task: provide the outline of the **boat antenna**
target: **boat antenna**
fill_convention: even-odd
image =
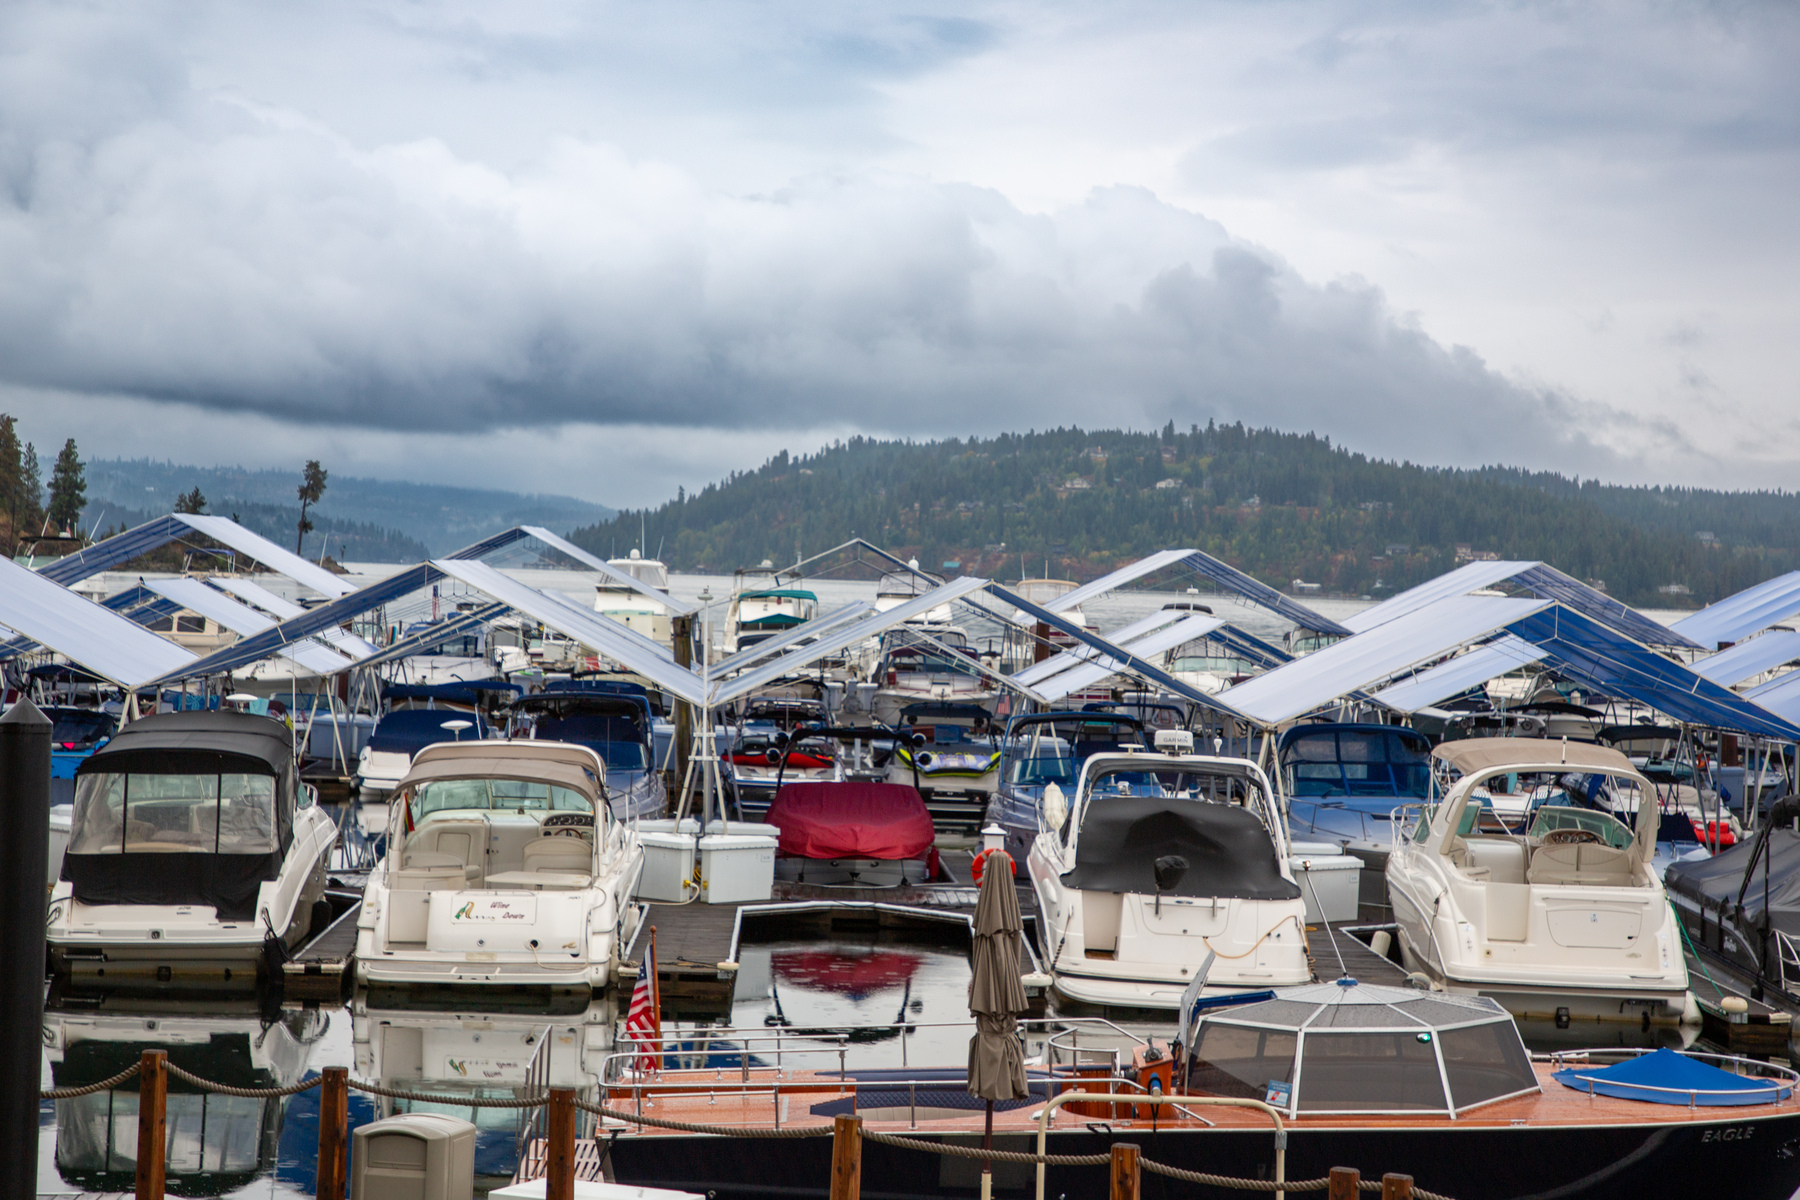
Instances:
[[[1330,921],[1326,918],[1325,911],[1318,898],[1311,879],[1310,863],[1303,874],[1306,888],[1311,893],[1314,906],[1318,910],[1340,968],[1340,980],[1351,978],[1336,939],[1336,935]]]

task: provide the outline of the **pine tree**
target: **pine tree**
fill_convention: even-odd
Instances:
[[[85,504],[85,470],[78,453],[75,439],[69,438],[54,463],[49,489],[50,495],[49,518],[52,528],[59,533],[74,532]]]
[[[16,426],[16,419],[9,414],[0,413],[0,507],[3,507],[8,519],[7,547],[9,553],[15,553],[24,530],[20,518],[19,505],[22,472],[21,449]]]
[[[328,473],[317,460],[309,460],[304,467],[303,481],[297,490],[297,496],[301,503],[301,510],[297,528],[296,554],[301,552],[304,535],[315,528],[307,516],[308,507],[319,501],[325,491]]]
[[[41,536],[47,523],[43,507],[43,490],[40,465],[34,444],[28,442],[25,447],[20,474],[20,521],[27,536]]]
[[[199,487],[195,486],[190,492],[177,497],[175,508],[176,513],[191,514],[203,514],[208,501]]]

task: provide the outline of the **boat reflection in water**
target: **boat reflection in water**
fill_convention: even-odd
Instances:
[[[522,997],[508,1010],[506,996],[480,996],[481,1010],[472,1011],[466,994],[439,1001],[398,989],[377,989],[353,999],[354,1075],[396,1090],[478,1099],[510,1099],[539,1094],[546,1086],[574,1088],[585,1101],[594,1101],[611,1051],[615,1007],[610,996],[594,997],[584,989],[568,989],[546,997],[541,989]],[[477,1126],[475,1166],[478,1182],[512,1179],[534,1110],[376,1097],[376,1118],[409,1112],[438,1113],[469,1121]],[[588,1136],[591,1118],[581,1113],[579,1135]]]
[[[254,1000],[221,1000],[201,1006],[191,995],[176,999],[134,998],[118,1009],[105,999],[95,1008],[47,1011],[44,1026],[45,1054],[55,1088],[79,1087],[105,1080],[138,1063],[144,1050],[165,1049],[170,1064],[212,1081],[240,1088],[276,1088],[299,1081],[307,1072],[310,1049],[330,1028],[330,1015],[315,1009],[294,1010],[267,1021]],[[285,1099],[210,1095],[171,1075],[167,1100],[168,1149],[166,1187],[174,1195],[221,1195],[245,1186],[275,1169]],[[135,1185],[138,1132],[139,1084],[135,1077],[115,1089],[55,1101],[55,1167],[63,1182],[80,1192],[129,1193]]]

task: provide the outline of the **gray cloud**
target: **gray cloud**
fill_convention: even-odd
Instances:
[[[1473,349],[1441,344],[1364,279],[1309,280],[1278,255],[1138,186],[1099,186],[1079,202],[1029,212],[999,190],[884,168],[878,150],[904,140],[882,122],[884,88],[999,54],[1027,34],[1009,12],[757,20],[753,10],[622,7],[601,25],[573,6],[524,11],[346,4],[319,9],[322,32],[286,15],[204,4],[127,14],[20,4],[0,24],[0,382],[45,396],[162,402],[182,419],[378,431],[517,438],[598,427],[688,427],[813,438],[821,428],[929,436],[1072,423],[1147,426],[1215,418],[1322,431],[1375,454],[1464,463],[1505,459],[1631,475],[1646,450],[1691,469],[1703,462],[1669,424],[1499,374]],[[1326,170],[1400,161],[1427,145],[1537,145],[1549,134],[1616,139],[1645,90],[1587,78],[1597,56],[1586,24],[1555,45],[1556,20],[1495,9],[1484,26],[1530,23],[1567,89],[1557,96],[1483,98],[1495,79],[1451,80],[1471,53],[1466,26],[1405,6],[1357,11],[1362,26],[1269,53],[1243,69],[1270,86],[1305,85],[1314,101],[1206,140],[1188,155],[1186,171]],[[1790,137],[1784,118],[1708,104],[1693,119],[1735,146]],[[1328,115],[1318,98],[1322,77],[1357,76],[1367,103]],[[325,84],[294,82],[317,72],[365,71],[369,113]],[[771,144],[773,165],[725,170],[703,163],[705,146],[740,160]],[[1141,27],[1176,19],[1148,6],[1128,14]],[[525,108],[562,113],[562,121],[526,120]]]

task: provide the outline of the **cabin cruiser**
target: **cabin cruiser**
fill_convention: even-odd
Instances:
[[[958,828],[972,831],[983,823],[988,800],[995,791],[1001,754],[998,719],[980,705],[933,701],[908,704],[899,714],[900,735],[888,764],[888,781],[910,785],[919,791],[940,828]]]
[[[1378,876],[1396,839],[1391,817],[1397,805],[1424,800],[1430,793],[1430,745],[1426,738],[1414,730],[1376,723],[1332,723],[1299,724],[1283,733],[1276,744],[1277,763],[1287,801],[1289,828],[1296,840],[1334,843],[1367,862]]]
[[[609,981],[622,939],[634,932],[639,910],[628,902],[644,865],[636,824],[617,820],[606,800],[604,763],[586,746],[544,741],[438,743],[421,751],[393,794],[387,854],[370,876],[358,923],[357,970],[359,981],[372,984],[526,985],[601,988]]]
[[[788,585],[783,580],[783,573],[776,571],[766,559],[759,567],[739,569],[735,574],[733,593],[724,624],[724,652],[728,654],[744,650],[757,643],[777,636],[816,617],[818,613],[818,598],[812,591]]]
[[[1156,751],[1091,755],[1081,767],[1071,805],[1057,784],[1045,786],[1039,828],[1026,864],[1038,902],[1040,947],[1057,991],[1087,1004],[1173,1009],[1209,951],[1218,958],[1204,993],[1209,997],[1304,983],[1312,978],[1306,950],[1304,897],[1289,864],[1287,834],[1273,789],[1259,768],[1249,760],[1195,755],[1186,730],[1158,733]]]
[[[1060,652],[1076,648],[1078,641],[1062,629],[1039,622],[1024,609],[1015,609],[1012,624],[1008,625],[1003,669],[1008,675]],[[1037,578],[1020,580],[1012,589],[1023,599],[1041,608],[1047,608],[1057,599],[1077,589],[1078,585],[1072,580]],[[1098,629],[1085,615],[1078,605],[1056,615],[1090,633],[1097,633]]]
[[[670,613],[666,607],[635,589],[608,578],[596,584],[594,610],[665,647],[672,646],[672,626]],[[658,559],[645,559],[635,547],[627,558],[607,559],[607,565],[620,573],[630,576],[646,586],[667,593],[669,586],[669,575],[666,565]]]
[[[1447,990],[1491,996],[1515,1011],[1632,1020],[1678,1016],[1686,1006],[1688,975],[1666,893],[1651,866],[1661,817],[1652,785],[1619,751],[1585,743],[1506,738],[1443,743],[1433,757],[1459,776],[1445,795],[1409,809],[1386,873],[1405,965]],[[1475,791],[1503,776],[1555,790],[1534,808],[1529,826],[1520,834],[1484,818]],[[1628,826],[1615,813],[1632,817]]]
[[[160,1004],[150,997],[137,999],[124,1011],[108,996],[96,1007],[50,1007],[43,1019],[44,1054],[52,1086],[67,1090],[101,1083],[138,1064],[145,1049],[165,1051],[169,1065],[227,1087],[257,1091],[287,1087],[304,1079],[314,1045],[325,1036],[332,1018],[318,1007],[283,1009],[275,1020],[259,1012],[255,1000],[209,1001],[206,1015],[194,1015],[192,999]],[[260,1181],[266,1190],[269,1172],[276,1164],[287,1097],[278,1094],[238,1096],[202,1091],[171,1078],[165,1101],[168,1135],[165,1181],[169,1195],[206,1196],[234,1193]],[[56,1174],[76,1194],[132,1194],[136,1180],[140,1084],[135,1076],[115,1088],[54,1100]]]
[[[109,982],[145,974],[160,981],[225,978],[252,984],[275,943],[290,949],[331,916],[324,897],[325,871],[338,829],[315,803],[311,789],[300,784],[287,728],[265,717],[232,711],[154,714],[130,723],[78,768],[68,850],[48,904],[47,937],[53,967],[58,974],[104,972]]]
[[[652,712],[647,697],[612,690],[614,685],[602,684],[584,687],[585,680],[565,680],[549,683],[543,691],[519,698],[510,708],[512,737],[577,744],[592,749],[605,765],[605,785],[614,816],[622,820],[661,818],[668,802],[661,774],[653,768]]]
[[[986,824],[999,826],[1005,833],[1004,848],[1017,864],[1025,864],[1040,829],[1040,812],[1046,788],[1055,783],[1065,795],[1075,792],[1081,765],[1093,754],[1122,752],[1126,746],[1146,747],[1151,736],[1141,721],[1129,714],[1084,711],[1039,713],[1012,718],[1003,737],[997,785],[987,808]]]
[[[408,772],[415,755],[425,747],[447,739],[481,741],[490,735],[489,727],[479,710],[453,708],[408,708],[392,710],[380,717],[359,753],[352,786],[361,792],[365,801],[383,801]]]
[[[873,719],[884,725],[899,725],[904,708],[926,700],[979,706],[992,714],[1000,696],[982,670],[979,658],[962,631],[948,628],[927,630],[902,625],[881,635],[880,650],[872,681],[878,686],[869,703]]]

